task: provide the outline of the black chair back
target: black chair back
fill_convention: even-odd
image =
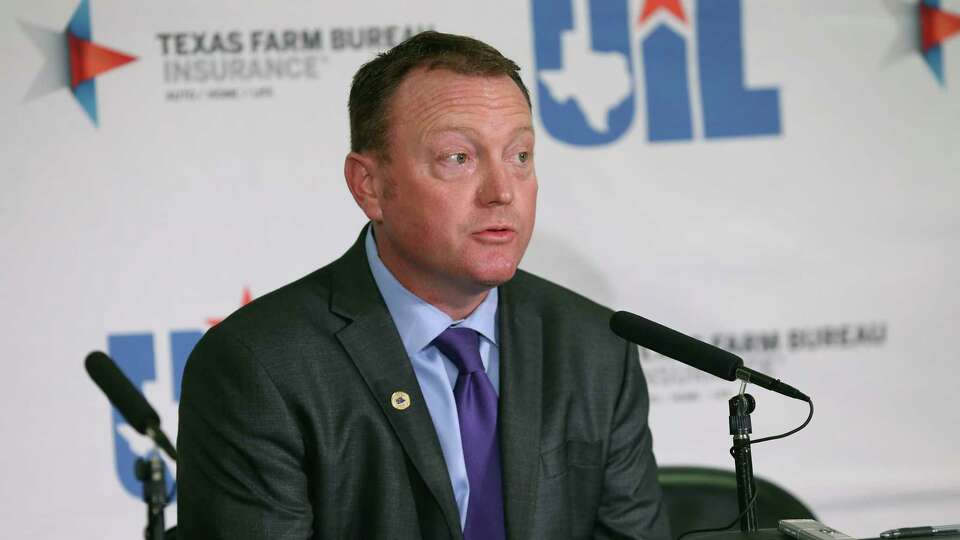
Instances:
[[[680,466],[666,466],[659,469],[658,476],[664,495],[664,500],[670,519],[671,528],[674,538],[689,530],[721,527],[730,523],[740,512],[737,501],[736,477],[733,471],[704,467]],[[770,481],[756,477],[758,522],[760,528],[776,528],[780,519],[816,519],[810,508],[789,492]]]

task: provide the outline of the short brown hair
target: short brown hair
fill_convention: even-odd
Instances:
[[[355,152],[373,151],[383,158],[388,158],[387,145],[388,121],[390,100],[402,81],[411,70],[423,66],[429,69],[445,69],[460,74],[491,77],[504,75],[510,77],[521,90],[529,106],[530,102],[529,92],[519,76],[519,66],[513,61],[505,57],[495,48],[481,41],[469,37],[432,31],[426,31],[411,37],[362,66],[354,76],[349,98],[351,150]]]

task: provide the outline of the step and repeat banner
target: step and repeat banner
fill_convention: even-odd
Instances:
[[[99,348],[111,354],[160,412],[165,430],[175,437],[180,378],[188,354],[202,334],[237,307],[336,258],[353,242],[365,220],[346,190],[341,168],[348,149],[347,99],[351,75],[373,55],[424,29],[468,34],[490,42],[519,63],[533,98],[540,194],[537,230],[522,266],[616,309],[633,311],[743,355],[748,365],[791,383],[815,398],[814,422],[798,435],[754,448],[754,471],[794,491],[828,524],[859,537],[897,526],[956,522],[960,517],[960,410],[958,406],[960,293],[960,1],[710,0],[580,0],[375,2],[231,1],[12,0],[0,5],[0,114],[0,230],[3,375],[0,379],[2,536],[12,538],[137,538],[146,516],[132,464],[152,447],[120,418],[82,370],[85,353]],[[659,463],[731,467],[726,402],[740,387],[643,350]],[[805,419],[806,405],[755,388],[754,438],[786,431]]]

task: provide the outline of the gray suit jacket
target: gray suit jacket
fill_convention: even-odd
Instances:
[[[411,365],[367,264],[361,237],[341,259],[242,308],[206,334],[191,355],[184,374],[180,407],[178,483],[178,528],[181,539],[409,538],[462,539],[457,509],[438,439]],[[500,428],[506,530],[509,539],[620,538],[669,539],[647,421],[647,392],[635,347],[614,336],[607,327],[610,311],[558,286],[521,271],[501,288],[498,316],[501,361]],[[412,405],[405,410],[394,410],[389,399],[398,389],[411,395]]]

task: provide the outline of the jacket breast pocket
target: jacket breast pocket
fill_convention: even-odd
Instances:
[[[566,474],[571,467],[589,469],[601,467],[601,441],[587,441],[569,440],[560,446],[542,453],[541,458],[542,475],[546,478],[552,478]]]

